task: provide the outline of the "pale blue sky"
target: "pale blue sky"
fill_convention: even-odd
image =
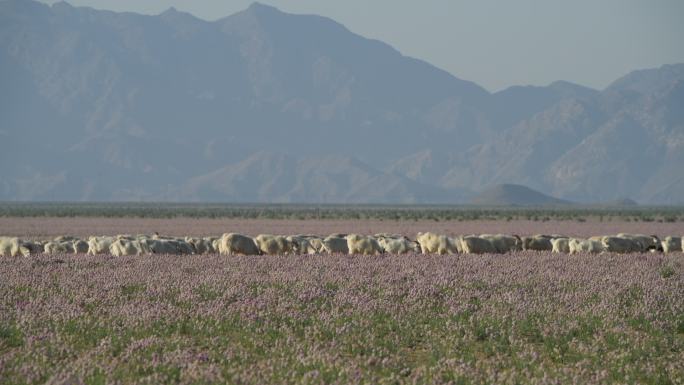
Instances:
[[[515,85],[545,85],[555,80],[566,80],[601,89],[617,78],[635,69],[647,68],[684,61],[684,0],[424,0],[260,0],[265,4],[273,5],[286,12],[316,14],[332,18],[359,34],[387,42],[406,55],[425,60],[463,79],[474,81],[492,91]],[[70,0],[72,5],[149,14],[157,14],[172,6],[207,20],[214,20],[239,11],[249,6],[250,0]]]

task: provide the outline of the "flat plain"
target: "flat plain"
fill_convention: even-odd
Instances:
[[[72,383],[208,384],[213,383],[437,383],[482,384],[622,383],[677,384],[684,382],[684,269],[682,254],[579,255],[561,256],[548,253],[524,252],[505,255],[390,255],[369,257],[348,255],[227,257],[217,255],[124,257],[72,255],[3,258],[0,267],[0,384]]]
[[[291,256],[149,255],[125,257],[76,255],[42,255],[0,258],[0,384],[155,384],[164,383],[191,384],[403,383],[486,384],[603,384],[607,383],[684,384],[684,253],[658,253],[571,255],[527,251],[498,255],[309,255]],[[276,219],[259,217],[169,217],[65,216],[0,216],[0,234],[45,240],[60,235],[161,234],[175,236],[202,236],[236,232],[252,236],[260,234],[398,233],[414,238],[420,230],[450,235],[496,233],[525,235],[556,234],[583,237],[621,232],[684,236],[681,211],[670,217],[642,213],[623,215],[540,216],[523,213],[512,218],[449,219],[449,213],[429,219],[421,213],[414,220],[394,219],[391,212],[363,219],[315,217],[294,220],[289,212]]]
[[[441,234],[451,235],[497,233],[524,235],[543,234],[558,234],[583,237],[624,232],[630,233],[655,234],[662,237],[670,235],[677,236],[684,236],[684,222],[644,222],[628,221],[618,218],[602,221],[598,218],[589,218],[581,222],[573,220],[530,220],[526,219],[500,220],[470,220],[466,221],[450,220],[391,220],[369,219],[362,220],[344,219],[263,219],[241,218],[191,218],[185,217],[163,218],[143,218],[127,217],[121,218],[89,217],[0,217],[0,235],[15,236],[34,239],[46,239],[61,235],[70,235],[82,237],[93,235],[144,234],[158,233],[173,236],[204,236],[235,232],[253,236],[260,234],[308,234],[327,235],[333,233],[347,233],[374,234],[383,232],[401,234],[414,238],[416,233],[430,231]]]

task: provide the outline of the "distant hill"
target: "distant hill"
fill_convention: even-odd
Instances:
[[[501,184],[489,188],[481,192],[471,199],[471,204],[487,206],[508,206],[513,205],[528,206],[566,205],[572,203],[565,200],[555,198],[521,185],[513,184]]]
[[[604,203],[604,205],[608,206],[623,207],[634,207],[639,206],[637,202],[629,198],[622,198],[615,200]]]
[[[49,5],[31,0],[0,0],[0,189],[0,200],[122,201],[157,200],[288,202],[466,203],[476,193],[497,185],[516,183],[578,203],[608,202],[628,196],[643,204],[684,204],[684,63],[631,72],[601,91],[559,80],[546,86],[516,86],[494,93],[418,59],[408,57],[383,42],[359,36],[333,20],[315,15],[293,15],[256,2],[241,12],[210,22],[172,8],[155,16],[94,10],[59,2]]]

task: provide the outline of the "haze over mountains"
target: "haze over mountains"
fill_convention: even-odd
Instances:
[[[560,80],[545,87],[513,87],[494,94],[422,61],[404,56],[385,43],[360,37],[334,21],[319,16],[293,15],[256,3],[244,11],[210,23],[173,9],[154,16],[76,8],[64,2],[49,6],[30,0],[0,0],[0,200],[166,200],[248,202],[467,203],[478,192],[500,184],[520,184],[564,200],[580,202],[605,202],[628,198],[647,204],[684,204],[684,63],[631,72],[600,92]]]
[[[500,184],[486,189],[478,194],[470,200],[470,203],[477,205],[490,206],[513,206],[511,205],[526,206],[547,205],[556,206],[569,205],[571,202],[559,199],[540,193],[525,186],[513,184]]]

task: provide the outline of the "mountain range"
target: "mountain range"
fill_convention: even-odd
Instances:
[[[60,2],[51,6],[31,0],[0,0],[0,200],[183,201],[354,203],[463,203],[496,185],[520,184],[567,201],[594,203],[629,199],[648,204],[684,204],[684,63],[633,71],[601,91],[559,80],[545,87],[517,86],[494,93],[415,58],[407,57],[385,43],[359,36],[333,20],[313,15],[294,15],[257,3],[239,13],[211,22],[171,9],[154,16],[96,10]]]
[[[573,203],[552,197],[531,189],[523,185],[509,184],[501,184],[490,187],[479,193],[471,199],[469,203],[484,206],[566,206]]]

